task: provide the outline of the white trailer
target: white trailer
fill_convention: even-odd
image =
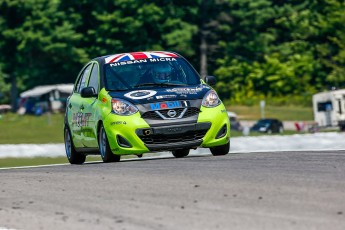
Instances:
[[[325,92],[318,93],[313,96],[313,103],[314,119],[318,126],[323,127],[332,127],[339,126],[340,130],[345,130],[345,89],[338,90],[334,90]]]

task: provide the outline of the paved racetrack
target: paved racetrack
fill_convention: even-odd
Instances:
[[[107,164],[99,163],[80,165],[68,165],[23,169],[0,170],[0,229],[158,229],[189,229],[340,229],[345,229],[345,151],[324,151],[312,152],[286,152],[234,153],[219,158],[208,155],[194,156],[178,159],[168,157],[162,158],[130,160]]]

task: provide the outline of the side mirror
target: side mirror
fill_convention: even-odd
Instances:
[[[81,92],[81,97],[85,98],[96,97],[97,97],[98,93],[97,95],[95,88],[94,90],[94,87],[86,87],[82,89]]]
[[[204,79],[207,84],[211,86],[214,86],[216,83],[216,78],[213,76],[206,76]]]

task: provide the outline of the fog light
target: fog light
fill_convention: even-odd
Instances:
[[[128,140],[127,140],[123,137],[119,135],[117,135],[116,138],[119,145],[120,146],[126,148],[131,148],[132,146],[129,142]]]
[[[218,132],[216,136],[216,140],[217,139],[224,137],[227,133],[227,127],[228,126],[224,125],[222,127]]]

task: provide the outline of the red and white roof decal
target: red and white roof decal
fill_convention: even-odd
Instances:
[[[170,52],[160,51],[153,51],[151,52],[139,52],[125,53],[112,55],[105,58],[105,62],[106,64],[111,63],[123,61],[136,60],[152,58],[173,57],[177,57],[179,56],[175,54]]]

